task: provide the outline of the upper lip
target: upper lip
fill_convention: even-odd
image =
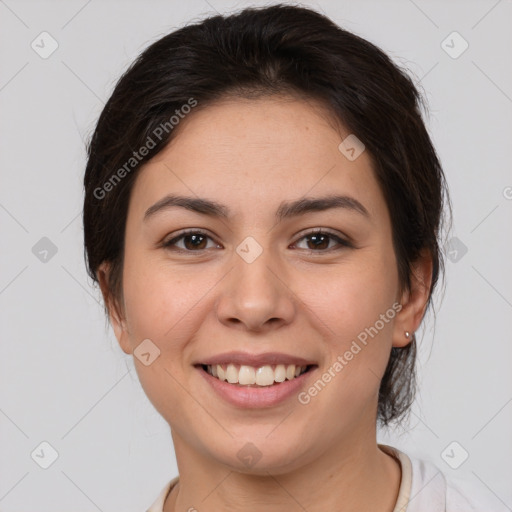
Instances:
[[[269,352],[258,354],[252,354],[244,352],[227,352],[209,357],[195,364],[209,365],[208,366],[232,363],[234,364],[258,367],[266,365],[276,365],[281,364],[286,365],[307,366],[317,364],[313,361],[309,360],[289,354],[274,352]]]

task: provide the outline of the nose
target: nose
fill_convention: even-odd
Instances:
[[[272,262],[268,251],[264,251],[257,259],[249,263],[240,258],[235,263],[235,267],[222,282],[216,306],[216,314],[220,322],[231,328],[235,327],[241,330],[264,332],[291,323],[296,312],[296,299],[283,272],[279,272],[279,267],[276,262]]]

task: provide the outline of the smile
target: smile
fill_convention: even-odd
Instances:
[[[202,369],[212,376],[221,381],[226,381],[230,384],[243,386],[266,387],[281,383],[286,380],[290,381],[298,377],[310,369],[312,365],[300,366],[293,364],[262,365],[257,367],[246,365],[239,365],[232,363],[224,364],[202,365]]]

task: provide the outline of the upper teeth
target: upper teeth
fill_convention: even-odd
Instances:
[[[280,364],[274,366],[266,365],[259,367],[255,367],[244,365],[226,364],[228,365],[207,365],[207,372],[222,381],[226,381],[233,384],[248,385],[270,386],[276,382],[280,383],[287,379],[291,380],[298,376],[306,371],[307,366],[286,365]]]

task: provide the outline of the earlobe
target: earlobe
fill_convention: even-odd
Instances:
[[[425,313],[429,297],[432,280],[432,258],[429,251],[423,250],[420,254],[420,256],[412,266],[412,270],[410,278],[411,284],[410,289],[403,292],[400,303],[402,308],[396,317],[393,335],[393,346],[402,348],[408,345],[414,338],[414,333],[417,331]]]
[[[132,354],[132,351],[129,339],[129,335],[124,320],[120,320],[118,319],[116,315],[112,315],[111,318],[111,322],[115,335],[122,350],[127,354]],[[114,321],[113,317],[116,316]]]
[[[110,264],[107,262],[102,262],[99,267],[96,275],[98,280],[104,301],[114,333],[122,350],[127,354],[131,354],[132,352],[129,341],[129,334],[126,326],[126,322],[122,315],[114,297],[113,296],[109,287],[108,280],[110,269]]]

